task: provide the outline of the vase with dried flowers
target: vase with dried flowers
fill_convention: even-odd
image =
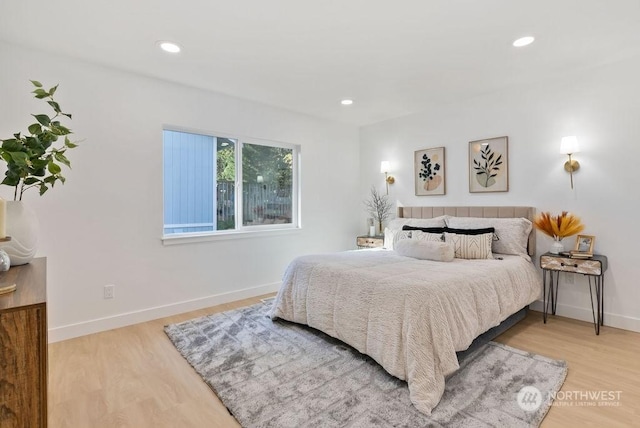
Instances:
[[[566,237],[578,234],[584,230],[584,226],[579,217],[564,211],[560,215],[554,216],[547,212],[540,213],[534,220],[534,224],[536,228],[548,236],[552,237],[554,240],[549,252],[553,254],[558,254],[564,250],[562,239]]]
[[[370,192],[370,198],[364,202],[366,210],[378,223],[378,233],[383,235],[383,223],[391,216],[393,209],[393,204],[388,200],[388,196],[379,194],[373,185]]]

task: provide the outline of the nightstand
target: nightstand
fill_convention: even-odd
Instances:
[[[357,236],[357,246],[359,249],[370,248],[379,248],[383,247],[384,243],[384,236],[380,235],[372,236],[365,235],[363,236]]]
[[[540,256],[540,265],[543,270],[543,319],[545,324],[549,311],[549,304],[551,307],[551,314],[556,315],[557,296],[559,283],[559,276],[560,272],[576,274],[582,274],[588,277],[594,326],[596,335],[599,335],[600,328],[603,324],[603,317],[604,274],[608,266],[608,261],[606,256],[602,255],[595,255],[591,258],[587,259],[578,259],[565,256],[546,253]],[[594,308],[594,293],[597,308]],[[547,282],[549,287],[547,292]]]

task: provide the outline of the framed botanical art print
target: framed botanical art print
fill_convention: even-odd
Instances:
[[[439,147],[415,151],[414,156],[414,167],[415,193],[417,196],[438,195],[445,195],[445,147]]]
[[[469,142],[469,192],[473,193],[490,192],[504,192],[508,191],[508,136],[487,139]]]

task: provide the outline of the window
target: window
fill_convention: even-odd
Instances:
[[[296,227],[298,222],[297,205],[298,147],[293,145],[200,134],[173,130],[163,130],[164,173],[164,235],[215,233],[230,231]]]

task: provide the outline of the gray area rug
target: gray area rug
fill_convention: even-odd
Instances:
[[[567,372],[566,363],[532,354],[493,342],[466,356],[461,362],[461,368],[447,380],[444,396],[430,416],[418,412],[410,402],[407,384],[385,372],[376,362],[341,342],[311,328],[279,320],[272,322],[269,317],[270,301],[256,305],[203,317],[165,327],[165,331],[178,350],[212,389],[243,427],[456,427],[535,427],[539,425],[551,405],[548,394],[560,389]],[[523,409],[516,398],[524,386],[532,386],[541,391],[540,397],[524,396],[530,408]]]

